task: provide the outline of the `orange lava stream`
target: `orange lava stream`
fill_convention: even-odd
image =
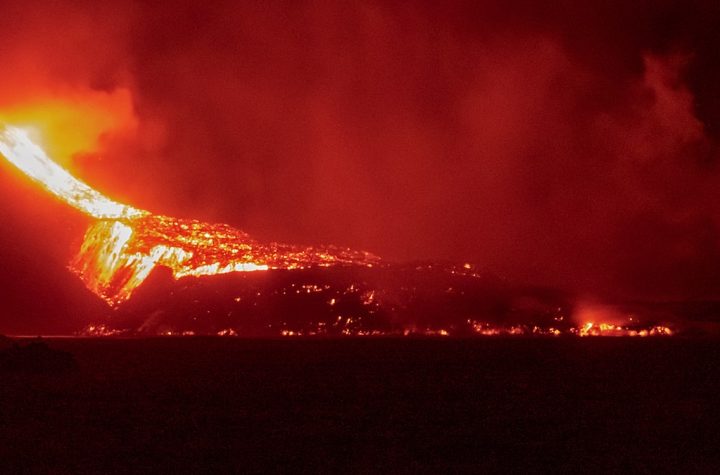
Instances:
[[[341,264],[371,266],[380,261],[375,255],[330,246],[321,248],[303,247],[275,243],[260,244],[245,233],[224,224],[214,224],[153,214],[112,200],[73,176],[49,158],[42,148],[35,144],[22,129],[0,125],[0,154],[25,174],[64,202],[96,220],[87,231],[81,249],[70,265],[70,269],[78,275],[89,289],[113,307],[130,298],[133,292],[158,265],[169,267],[174,277],[202,276],[273,269],[290,269]]]
[[[94,218],[103,219],[118,219],[139,217],[150,213],[112,200],[73,176],[49,158],[43,149],[32,141],[24,130],[9,126],[4,127],[0,123],[0,154],[26,175],[54,195],[71,206]]]

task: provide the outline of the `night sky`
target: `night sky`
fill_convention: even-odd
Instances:
[[[0,120],[36,126],[48,151],[81,178],[112,197],[158,213],[228,223],[262,240],[307,244],[334,244],[371,251],[390,261],[427,260],[468,261],[508,280],[554,286],[582,294],[664,300],[720,298],[720,32],[720,3],[713,1],[511,1],[423,2],[276,2],[24,1],[7,0],[0,18]],[[1,216],[5,223],[0,250],[7,302],[42,280],[60,309],[83,291],[64,268],[87,223],[4,165],[0,169]]]

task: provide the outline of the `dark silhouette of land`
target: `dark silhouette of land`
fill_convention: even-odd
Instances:
[[[49,349],[74,354],[76,371],[4,371],[0,377],[0,458],[4,470],[16,473],[212,473],[305,472],[362,473],[549,472],[717,473],[720,463],[720,406],[716,403],[720,387],[720,346],[716,340],[679,338],[653,339],[490,338],[486,339],[351,339],[254,340],[200,337],[132,339],[46,339]]]
[[[16,372],[25,373],[51,373],[58,374],[76,369],[76,363],[72,354],[63,351],[52,349],[40,339],[23,344],[15,342],[8,338],[0,336],[0,374]]]

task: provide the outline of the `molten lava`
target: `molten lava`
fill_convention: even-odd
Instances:
[[[106,197],[96,190],[73,176],[48,157],[44,150],[33,142],[24,130],[10,126],[4,127],[0,123],[0,154],[34,181],[71,206],[92,217],[100,219],[129,219],[143,216],[150,213],[114,201]]]
[[[293,246],[275,243],[259,244],[245,233],[224,224],[214,224],[153,214],[112,200],[73,176],[49,158],[42,148],[35,144],[21,128],[0,126],[0,154],[34,181],[66,203],[96,220],[87,231],[81,249],[69,266],[78,275],[89,289],[113,306],[126,301],[157,265],[168,267],[176,279],[187,276],[200,276],[273,269],[292,269],[340,264],[372,266],[380,260],[372,254],[333,247],[318,248]]]

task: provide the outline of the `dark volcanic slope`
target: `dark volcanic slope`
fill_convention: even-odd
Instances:
[[[482,276],[462,266],[434,263],[406,265],[381,265],[370,268],[358,266],[341,266],[231,274],[198,278],[190,277],[174,281],[168,270],[156,270],[130,300],[119,308],[108,323],[111,328],[144,334],[184,333],[207,334],[229,333],[247,336],[278,336],[284,333],[307,335],[364,335],[445,330],[454,335],[471,335],[473,323],[482,322],[501,325],[552,326],[568,327],[571,323],[567,317],[572,311],[572,300],[560,292],[547,289],[518,287],[488,276]]]
[[[513,329],[522,334],[552,334],[555,330],[568,335],[591,318],[598,324],[608,315],[583,313],[583,302],[569,294],[550,288],[521,286],[477,272],[472,266],[437,263],[401,264],[385,264],[372,267],[349,266],[230,274],[198,278],[190,277],[174,281],[168,269],[157,269],[126,303],[122,305],[105,321],[94,321],[89,334],[113,333],[150,335],[169,334],[264,336],[296,335],[315,336],[413,334],[443,334],[453,336],[479,335],[487,328]],[[626,329],[646,329],[656,325],[670,325],[673,331],[715,331],[720,313],[720,305],[716,302],[647,303],[643,302],[611,302],[611,323],[624,325]]]

